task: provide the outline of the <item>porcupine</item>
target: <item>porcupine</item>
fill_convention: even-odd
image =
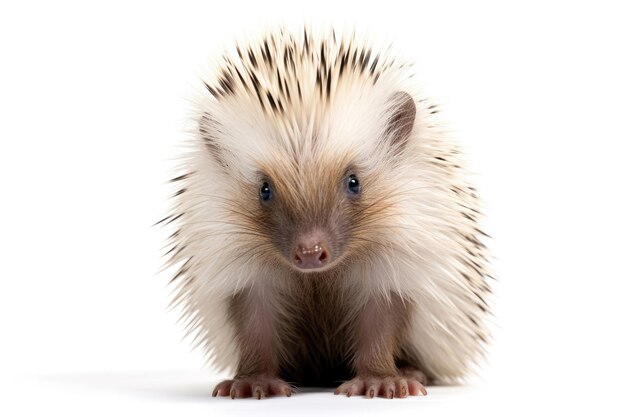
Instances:
[[[236,376],[217,385],[212,395],[236,397],[290,395],[296,386],[338,386],[336,394],[396,397],[424,394],[427,381],[454,382],[464,377],[483,353],[487,332],[488,254],[479,224],[481,216],[475,188],[470,184],[459,149],[440,124],[437,105],[420,94],[408,64],[355,39],[304,30],[292,33],[283,28],[246,43],[238,43],[232,53],[225,53],[215,71],[203,81],[203,90],[195,104],[196,132],[174,183],[179,184],[170,215],[163,221],[177,226],[170,239],[169,265],[176,265],[174,304],[181,304],[188,329],[217,368],[234,370]]]

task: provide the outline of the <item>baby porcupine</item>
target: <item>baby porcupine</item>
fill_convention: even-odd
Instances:
[[[458,150],[437,123],[437,106],[420,95],[412,81],[409,66],[354,39],[336,37],[332,30],[326,36],[280,29],[224,55],[216,72],[203,82],[206,88],[197,103],[197,134],[184,161],[171,214],[164,221],[178,227],[172,235],[169,265],[176,265],[174,304],[182,305],[189,330],[218,368],[235,370],[235,378],[218,384],[212,395],[236,397],[290,395],[294,385],[337,386],[336,394],[396,397],[424,394],[426,381],[452,382],[464,376],[482,353],[486,336],[487,253],[477,222],[480,216],[475,189],[468,183]]]

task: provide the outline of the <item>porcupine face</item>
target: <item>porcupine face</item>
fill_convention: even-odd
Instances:
[[[369,256],[376,227],[386,216],[389,190],[395,190],[398,179],[393,173],[394,159],[398,159],[413,126],[416,110],[414,101],[407,93],[386,89],[385,83],[394,88],[393,83],[361,67],[342,69],[343,55],[329,56],[322,41],[322,48],[299,58],[302,62],[289,64],[292,54],[289,48],[276,47],[261,52],[265,66],[259,64],[260,58],[242,54],[240,63],[229,62],[221,77],[221,88],[206,86],[218,101],[212,101],[200,124],[200,131],[213,160],[221,166],[236,192],[227,194],[231,196],[229,221],[243,226],[250,248],[262,256],[282,263],[305,273],[332,269],[347,258]],[[354,55],[346,45],[345,57]]]
[[[348,156],[340,156],[331,160],[318,159],[298,162],[287,169],[271,163],[261,167],[258,186],[259,190],[259,206],[257,210],[257,227],[269,237],[285,261],[297,269],[304,271],[313,271],[327,269],[340,262],[349,246],[355,225],[359,223],[363,206],[367,199],[364,195],[357,166]]]

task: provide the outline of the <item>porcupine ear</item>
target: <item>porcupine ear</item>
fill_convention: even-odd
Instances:
[[[393,94],[389,100],[390,108],[389,113],[389,117],[385,136],[396,150],[401,150],[406,144],[414,126],[416,115],[416,106],[412,97],[407,92],[399,91]]]
[[[201,117],[198,127],[201,139],[211,155],[221,166],[226,167],[228,166],[224,156],[224,150],[217,142],[215,134],[219,126],[217,122],[209,113],[205,112]]]

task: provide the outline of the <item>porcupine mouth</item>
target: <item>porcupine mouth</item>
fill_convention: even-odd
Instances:
[[[283,260],[291,267],[291,269],[303,275],[314,275],[322,273],[330,272],[341,267],[344,262],[346,258],[346,254],[342,253],[339,257],[335,257],[326,264],[320,267],[314,268],[301,268],[289,261],[289,259],[283,256]]]
[[[330,263],[320,267],[312,268],[300,268],[292,264],[292,268],[298,272],[302,273],[303,274],[313,274],[317,273],[326,272],[332,269],[336,266],[336,261],[335,263],[334,261]]]

